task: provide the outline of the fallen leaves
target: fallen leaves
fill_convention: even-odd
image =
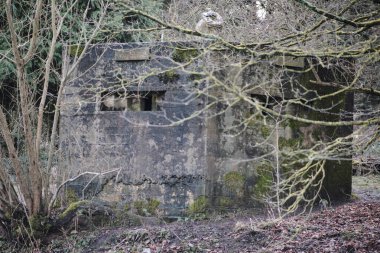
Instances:
[[[320,212],[314,213],[307,217],[293,217],[285,220],[275,228],[268,229],[266,233],[269,238],[277,238],[277,245],[272,245],[265,248],[271,252],[365,252],[380,252],[380,203],[355,202],[357,203],[350,203],[334,208],[327,209]],[[301,232],[295,233],[292,239],[288,232],[295,224],[299,224]],[[278,228],[282,230],[280,236],[277,232]]]
[[[157,253],[204,252],[210,253],[231,252],[275,252],[298,253],[302,252],[313,253],[332,252],[336,253],[345,252],[368,252],[375,253],[380,252],[380,202],[351,202],[337,207],[314,212],[308,216],[296,216],[287,218],[280,221],[267,220],[245,216],[211,220],[179,222],[163,225],[155,225],[133,228],[103,229],[89,235],[83,234],[72,235],[87,241],[88,247],[80,249],[76,248],[76,252],[134,252]],[[52,250],[51,252],[64,252]]]

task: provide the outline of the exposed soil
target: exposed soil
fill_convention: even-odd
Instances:
[[[96,231],[71,234],[53,239],[41,252],[143,252],[147,253],[162,252],[369,252],[373,253],[380,252],[380,176],[370,176],[368,177],[354,177],[354,190],[353,190],[356,200],[336,207],[331,207],[316,211],[308,215],[290,217],[280,221],[266,220],[262,218],[254,218],[247,215],[229,215],[229,217],[215,217],[209,220],[176,222],[162,225],[147,225],[142,227],[126,228],[100,229]]]

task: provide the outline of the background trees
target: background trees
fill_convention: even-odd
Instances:
[[[4,228],[9,229],[15,213],[23,213],[28,217],[34,217],[47,214],[49,201],[52,195],[49,189],[49,179],[54,156],[60,97],[65,83],[72,70],[65,68],[61,61],[62,47],[64,43],[78,43],[83,44],[85,48],[96,39],[105,21],[106,13],[110,7],[109,3],[101,1],[65,1],[58,3],[54,1],[38,1],[34,3],[27,1],[9,1],[0,3],[1,11],[1,23],[3,32],[0,39],[1,53],[0,63],[2,74],[1,80],[2,96],[2,106],[0,110],[0,127],[3,141],[1,148],[2,159],[1,168],[1,202],[0,206]],[[82,52],[77,52],[77,59],[81,58]],[[108,26],[116,24],[111,22]]]
[[[245,87],[235,85],[233,77],[238,77],[238,73],[245,69],[267,64],[269,69],[276,65],[275,57],[310,57],[309,70],[313,71],[320,66],[330,69],[335,68],[349,85],[325,79],[316,73],[314,84],[323,87],[333,87],[335,91],[326,96],[335,96],[347,92],[356,92],[357,101],[379,101],[379,71],[380,46],[379,42],[380,12],[379,4],[375,1],[270,1],[147,1],[119,1],[115,3],[106,1],[65,0],[60,2],[39,0],[35,2],[20,0],[8,0],[0,4],[0,82],[1,88],[0,129],[2,135],[0,181],[0,209],[3,213],[2,218],[5,223],[9,223],[15,210],[20,210],[29,216],[46,215],[52,194],[49,190],[49,179],[56,152],[56,138],[61,93],[74,67],[65,66],[61,59],[63,44],[77,44],[76,61],[80,60],[82,54],[91,43],[113,41],[121,42],[138,41],[215,39],[215,43],[207,50],[214,51],[224,49],[225,66],[236,67],[229,80],[221,79],[217,74],[220,67],[216,65],[200,71],[203,81],[211,80],[221,88],[229,92],[229,96],[218,97],[220,103],[229,108],[237,101],[249,102],[259,116],[264,126],[267,119],[279,123],[289,119],[307,124],[311,123],[308,118],[281,109],[292,103],[306,107],[313,111],[321,110],[301,95],[293,99],[273,100],[269,92],[262,91],[266,99],[260,101],[251,99]],[[302,150],[313,157],[322,156],[332,158],[355,156],[358,163],[367,162],[359,156],[369,150],[376,150],[379,136],[379,109],[376,105],[370,108],[367,104],[356,103],[354,118],[333,123],[328,120],[311,122],[318,125],[357,125],[352,136],[338,140],[338,142],[353,142],[353,149],[333,141],[326,143],[322,140],[315,140],[315,146]],[[221,34],[201,34],[193,30],[200,14],[206,6],[220,13],[226,22]],[[262,75],[251,82],[254,87],[268,87],[267,82],[274,87],[280,83],[283,73],[280,69],[270,75],[261,67]],[[286,196],[294,182],[290,181],[275,181],[274,196]],[[298,155],[270,143],[270,151],[276,158]],[[235,127],[248,125],[251,117],[245,117]],[[276,136],[276,127],[268,130],[272,137]],[[319,163],[312,163],[310,168],[321,167]],[[245,59],[231,57],[236,52]],[[279,159],[273,167],[279,169]],[[376,153],[369,158],[377,159]]]
[[[124,42],[143,39],[144,35],[129,35],[123,32],[123,27],[143,29],[153,22],[145,18],[129,14],[123,9],[119,9],[108,1],[97,0],[93,1],[71,0],[58,2],[54,0],[50,1],[41,0],[34,2],[20,0],[0,2],[0,76],[1,98],[0,116],[1,142],[0,153],[1,157],[0,182],[1,193],[0,200],[1,219],[5,229],[8,229],[16,213],[24,213],[27,217],[44,216],[49,212],[49,204],[54,193],[50,187],[51,169],[57,162],[56,148],[57,130],[60,102],[62,91],[71,73],[82,57],[83,53],[91,43],[114,41]],[[162,1],[137,1],[132,5],[154,14],[158,13],[163,5]],[[63,49],[66,44],[79,45],[74,53],[75,57],[75,62],[70,62],[70,67],[62,62]]]

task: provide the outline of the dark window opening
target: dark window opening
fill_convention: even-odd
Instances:
[[[101,101],[100,110],[103,111],[161,111],[165,95],[165,92],[161,91],[157,92],[131,92],[105,92],[101,94]]]

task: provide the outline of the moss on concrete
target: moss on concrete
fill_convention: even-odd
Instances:
[[[218,197],[217,203],[218,201],[218,205],[221,210],[221,211],[225,211],[233,206],[234,202],[231,198],[223,196],[222,195],[219,199]]]
[[[74,189],[68,188],[70,189],[67,189],[65,193],[66,203],[69,205],[73,203],[78,202],[80,199],[78,195],[77,194]]]
[[[196,73],[192,73],[194,74],[190,74],[188,77],[188,80],[192,81],[196,81],[200,80],[204,78],[204,75]]]
[[[312,124],[302,122],[295,120],[290,119],[286,120],[284,124],[285,126],[289,126],[292,130],[297,131],[298,131],[300,127],[306,127],[311,125]]]
[[[149,199],[147,200],[140,200],[133,202],[133,205],[136,210],[137,214],[143,216],[152,216],[157,215],[158,208],[161,202],[155,199]]]
[[[240,172],[234,171],[230,171],[224,175],[224,184],[227,188],[228,189],[234,192],[238,195],[240,196],[242,195],[244,191],[244,187],[246,179]]]
[[[166,84],[168,83],[172,83],[176,81],[180,78],[180,76],[175,69],[171,69],[159,75],[159,80]]]
[[[80,201],[74,202],[69,205],[64,212],[59,215],[60,220],[61,219],[64,219],[65,217],[73,212],[82,206],[89,204],[90,202],[86,200],[84,200]]]
[[[200,53],[198,49],[190,48],[175,48],[172,54],[172,59],[177,62],[182,63],[188,62],[199,55]]]
[[[270,191],[273,183],[273,168],[269,162],[264,162],[266,163],[262,163],[256,168],[257,174],[257,178],[256,183],[253,189],[253,193],[254,197],[260,200],[266,197]]]
[[[296,149],[300,146],[301,140],[302,139],[298,138],[287,139],[284,137],[279,137],[279,142],[278,140],[280,150],[286,148]]]
[[[207,197],[205,196],[200,196],[191,203],[188,207],[187,211],[189,215],[202,214],[206,213],[207,209],[209,206],[209,202]]]
[[[266,138],[269,137],[270,133],[271,133],[271,129],[267,126],[266,125],[262,125],[260,128],[260,130],[262,137]]]

